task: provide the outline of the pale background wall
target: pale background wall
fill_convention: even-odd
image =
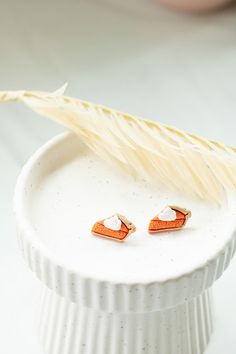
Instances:
[[[156,5],[154,0],[127,1],[95,0],[85,1],[75,0],[63,1],[51,1],[9,0],[1,3],[0,10],[0,89],[31,89],[54,90],[65,82],[69,83],[68,94],[107,105],[154,119],[212,138],[221,140],[229,144],[236,145],[235,133],[236,125],[236,7],[232,7],[222,12],[203,16],[188,16],[170,12]],[[23,263],[17,247],[11,201],[16,177],[23,163],[46,140],[63,129],[59,126],[36,115],[19,105],[0,106],[0,275],[1,279],[0,300],[0,352],[6,354],[18,353],[27,354],[41,354],[34,327],[34,305],[36,301],[39,284],[33,277]],[[235,330],[236,324],[236,259],[222,279],[215,286],[215,332],[207,354],[236,354]]]

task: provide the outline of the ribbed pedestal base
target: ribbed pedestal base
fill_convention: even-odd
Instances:
[[[202,295],[177,307],[160,312],[138,313],[110,313],[95,311],[91,309],[78,307],[78,305],[68,301],[52,292],[51,290],[45,289],[43,295],[40,322],[40,337],[46,354],[163,354],[202,354],[208,344],[212,330],[211,307],[209,291],[205,291]]]

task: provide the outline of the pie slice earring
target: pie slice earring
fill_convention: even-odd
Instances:
[[[120,214],[117,213],[106,219],[100,220],[102,221],[97,221],[92,228],[92,233],[98,236],[109,238],[115,240],[122,241],[127,238],[130,234],[136,231],[136,229],[135,225],[124,216]]]
[[[177,230],[181,229],[186,223],[189,217],[190,219],[191,215],[191,211],[187,210],[187,209],[175,206],[167,206],[161,211],[150,221],[148,229],[149,233],[157,233],[166,231]]]

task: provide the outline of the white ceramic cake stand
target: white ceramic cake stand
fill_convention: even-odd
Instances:
[[[193,212],[192,222],[184,230],[157,236],[149,236],[145,229],[145,222],[155,214],[157,204],[172,201],[172,197],[165,198],[155,189],[150,196],[151,190],[146,184],[139,186],[121,177],[102,163],[96,161],[96,157],[85,148],[73,134],[66,133],[54,139],[40,149],[25,166],[18,180],[15,196],[15,210],[21,251],[30,268],[42,282],[44,290],[40,321],[40,335],[46,354],[199,354],[203,353],[209,341],[212,330],[212,320],[210,288],[227,267],[235,251],[235,231],[234,212],[229,209],[225,211],[215,209],[207,214],[209,207],[189,201],[188,206]],[[122,211],[128,216],[136,216],[137,233],[131,236],[124,244],[90,235],[90,228],[95,221],[116,211]],[[117,206],[120,210],[110,210]]]

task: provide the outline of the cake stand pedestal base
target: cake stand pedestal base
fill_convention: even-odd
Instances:
[[[206,347],[210,339],[212,328],[211,298],[209,290],[207,290],[197,297],[174,308],[156,312],[137,313],[133,312],[125,313],[111,313],[99,311],[89,308],[81,307],[77,304],[69,301],[45,287],[43,294],[39,330],[45,353],[50,354],[162,354],[203,354]]]

